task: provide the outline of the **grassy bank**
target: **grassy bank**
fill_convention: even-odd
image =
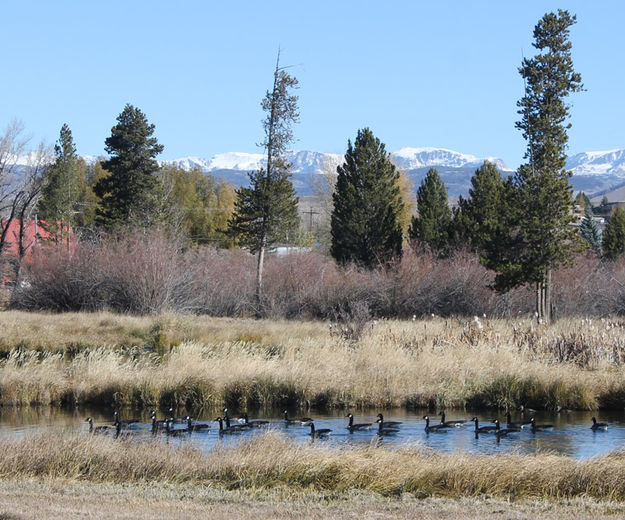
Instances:
[[[286,493],[281,490],[226,490],[214,487],[189,484],[174,485],[158,483],[121,484],[99,483],[62,479],[2,479],[0,483],[0,520],[68,520],[89,518],[96,520],[124,519],[141,520],[160,520],[234,517],[242,520],[263,518],[324,520],[373,518],[377,519],[464,520],[471,518],[503,518],[510,520],[537,518],[542,520],[569,519],[605,519],[622,518],[625,514],[625,504],[619,502],[581,498],[563,501],[534,499],[509,500],[485,497],[453,499],[443,498],[416,499],[410,496],[389,499],[373,493],[355,492],[338,495],[327,492]]]
[[[434,497],[457,498],[495,497],[502,499],[570,499],[578,497],[615,501],[625,501],[625,453],[614,453],[587,462],[554,455],[508,455],[492,456],[442,455],[408,447],[396,451],[378,447],[333,449],[315,445],[298,445],[273,432],[235,448],[218,448],[205,454],[190,445],[175,448],[161,440],[139,442],[133,439],[118,440],[73,434],[52,438],[40,436],[4,442],[0,463],[0,478],[10,480],[30,478],[67,480],[131,485],[154,483],[173,485],[211,486],[217,489],[265,492],[278,491],[286,498],[297,495],[327,493],[337,498],[358,491],[389,497],[408,496],[418,498]]]
[[[546,329],[528,321],[434,319],[425,321],[379,321],[366,324],[309,322],[265,321],[171,315],[152,317],[132,317],[105,313],[53,315],[3,311],[0,315],[0,405],[54,404],[89,404],[198,407],[227,405],[236,408],[272,406],[413,407],[510,407],[595,409],[601,407],[622,407],[625,402],[625,339],[622,322],[566,320]]]

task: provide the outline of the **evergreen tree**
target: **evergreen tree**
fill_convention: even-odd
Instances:
[[[401,255],[402,235],[399,216],[403,208],[398,182],[399,173],[391,162],[384,146],[368,127],[358,131],[354,145],[349,141],[343,164],[337,167],[338,176],[333,197],[333,209],[331,217],[331,255],[340,263],[353,262],[369,268],[384,264]]]
[[[448,203],[447,191],[436,169],[431,168],[417,190],[417,216],[413,217],[410,232],[410,238],[430,247],[441,254],[445,254],[449,251],[452,219],[452,213]]]
[[[625,208],[617,207],[612,213],[604,229],[602,245],[605,258],[609,260],[615,260],[625,254]]]
[[[476,171],[471,180],[471,186],[468,199],[459,198],[458,206],[454,219],[454,226],[457,237],[456,242],[460,245],[469,245],[471,249],[478,251],[484,251],[493,240],[498,240],[501,234],[503,223],[502,214],[505,210],[505,183],[495,164],[486,161]]]
[[[155,157],[163,151],[163,146],[158,143],[156,138],[151,137],[154,132],[154,125],[148,123],[146,116],[139,109],[127,104],[117,119],[118,123],[111,129],[111,136],[107,138],[105,150],[110,154],[110,158],[102,163],[102,167],[111,174],[101,178],[94,187],[94,191],[101,201],[96,215],[98,223],[107,227],[124,224],[147,226],[153,223],[153,210],[158,182],[156,177],[159,167]]]
[[[38,205],[38,216],[45,224],[47,230],[54,236],[58,243],[68,240],[69,245],[70,234],[69,230],[74,227],[79,209],[77,204],[81,197],[85,183],[85,168],[84,161],[77,156],[76,150],[71,131],[68,125],[64,124],[61,128],[58,142],[54,145],[55,161],[46,170],[44,174],[44,183]]]
[[[589,198],[588,197],[583,191],[580,191],[575,198],[574,201],[575,204],[579,205],[584,212],[586,208],[591,208],[592,210],[592,205]]]
[[[536,287],[536,309],[539,320],[548,322],[550,318],[551,296],[551,271],[569,260],[577,245],[575,229],[570,226],[572,219],[572,189],[569,182],[570,172],[565,170],[566,153],[569,107],[564,100],[572,93],[582,90],[581,76],[573,70],[569,29],[577,20],[566,11],[559,10],[557,14],[547,13],[534,28],[534,47],[541,52],[532,59],[524,59],[519,70],[526,83],[526,94],[518,103],[521,119],[517,124],[528,144],[526,155],[529,162],[518,169],[512,180],[513,196],[510,201],[515,207],[515,222],[509,222],[511,235],[507,239],[509,247],[507,252],[501,249],[501,244],[495,245],[495,252],[489,252],[486,264],[497,271],[495,285],[500,291],[528,283]]]
[[[587,241],[594,252],[598,254],[601,250],[602,242],[602,232],[598,224],[594,219],[594,215],[591,206],[587,204],[585,211],[585,216],[582,220],[580,230],[582,237]]]
[[[297,96],[291,94],[290,89],[297,88],[298,81],[280,68],[278,53],[272,90],[267,92],[261,104],[267,115],[263,122],[265,138],[262,144],[266,151],[266,167],[249,174],[250,186],[237,189],[234,213],[228,224],[228,232],[242,245],[249,247],[250,251],[258,255],[256,279],[256,295],[257,315],[261,315],[264,257],[267,248],[287,238],[289,233],[297,229],[299,222],[297,207],[298,200],[291,182],[290,165],[284,157],[288,145],[293,139],[291,125],[299,119],[297,107]]]

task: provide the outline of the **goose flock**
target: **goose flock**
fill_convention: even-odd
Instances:
[[[155,411],[151,411],[151,424],[143,424],[137,419],[121,419],[119,413],[115,412],[112,424],[96,425],[90,416],[85,420],[89,425],[89,434],[112,434],[116,437],[133,435],[141,432],[174,437],[186,437],[195,432],[210,432],[212,428],[210,424],[200,423],[190,416],[176,418],[171,407],[166,418],[158,419]],[[490,424],[480,425],[479,418],[447,420],[444,409],[440,414],[440,422],[432,421],[429,415],[422,416],[425,423],[424,428],[425,434],[447,432],[465,427],[472,422],[476,438],[482,434],[493,434],[499,439],[526,429],[533,434],[554,429],[554,425],[536,423],[534,416],[525,421],[513,422],[510,412],[506,412],[506,421],[503,425],[497,417]],[[310,428],[309,434],[312,439],[328,437],[333,431],[328,428],[316,428],[313,419],[309,417],[290,418],[287,411],[283,411],[283,420],[273,421],[261,419],[249,419],[246,412],[236,419],[231,418],[227,408],[223,408],[223,414],[215,419],[217,435],[240,434],[250,430],[272,426],[301,426]],[[379,412],[375,423],[355,423],[353,413],[345,415],[348,420],[346,428],[349,433],[369,431],[378,436],[392,436],[400,432],[402,421],[385,421],[383,414]],[[591,431],[608,430],[607,422],[599,422],[592,416]]]

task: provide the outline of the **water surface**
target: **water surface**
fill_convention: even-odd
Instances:
[[[525,454],[552,453],[583,459],[600,456],[625,447],[625,413],[616,411],[552,413],[540,412],[531,415],[511,414],[514,422],[534,416],[537,423],[552,423],[553,430],[533,433],[527,426],[523,431],[498,439],[494,434],[481,434],[476,438],[471,417],[477,416],[481,426],[489,424],[497,416],[505,427],[505,414],[493,412],[468,412],[448,410],[446,420],[463,419],[469,421],[462,426],[439,433],[427,433],[422,415],[429,414],[427,410],[408,411],[400,409],[383,411],[385,421],[402,421],[397,434],[381,437],[377,434],[376,411],[353,411],[355,423],[373,423],[369,430],[349,432],[344,411],[318,412],[311,411],[304,414],[313,418],[316,428],[330,428],[333,432],[327,437],[313,442],[335,447],[378,444],[394,448],[405,447],[422,448],[436,452],[482,454],[519,453]],[[92,409],[64,410],[56,408],[6,408],[0,408],[0,437],[22,437],[33,433],[46,432],[52,434],[63,431],[88,432],[87,416],[92,417],[96,425],[113,424],[113,410]],[[216,410],[208,410],[198,413],[197,421],[210,424],[210,431],[198,431],[189,436],[170,438],[173,443],[191,442],[207,451],[218,445],[234,445],[270,430],[279,431],[298,442],[311,442],[309,426],[285,425],[282,411],[262,412],[248,412],[250,419],[261,418],[270,420],[268,427],[254,428],[238,433],[220,436],[215,417],[224,413]],[[137,412],[122,410],[122,418],[138,418],[140,423],[127,430],[137,437],[151,437],[151,425],[149,411]],[[591,431],[591,416],[609,424],[608,431]],[[432,424],[439,423],[440,417],[434,412],[429,412]],[[303,414],[295,410],[289,410],[290,417],[297,418]],[[185,417],[187,412],[179,409],[174,415]],[[169,414],[160,412],[157,417],[162,418]],[[176,424],[174,428],[184,428],[185,424]],[[239,414],[231,411],[231,417],[236,418]]]

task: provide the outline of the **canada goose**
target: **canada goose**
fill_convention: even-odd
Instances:
[[[256,420],[249,420],[248,417],[247,413],[243,413],[241,417],[242,421],[244,422],[240,425],[242,426],[253,427],[261,427],[265,426],[269,424],[269,420],[254,419]]]
[[[440,432],[445,432],[448,427],[444,424],[438,424],[430,426],[430,420],[429,416],[425,415],[427,416],[423,416],[423,418],[426,422],[426,424],[425,429],[426,433],[435,432],[435,433]]]
[[[377,434],[381,436],[386,435],[393,435],[401,431],[397,428],[386,426],[382,420],[378,419],[376,422],[378,423],[378,427]]]
[[[99,426],[94,427],[93,422],[93,418],[89,417],[84,421],[89,423],[89,433],[97,434],[101,434],[106,433],[111,430],[113,429],[113,427],[109,425],[105,425]]]
[[[137,419],[120,419],[119,415],[117,411],[115,411],[114,414],[114,425],[115,427],[118,423],[122,426],[126,426],[127,427],[139,422],[139,420]]]
[[[186,428],[182,429],[174,429],[173,424],[175,423],[171,419],[166,422],[165,431],[168,436],[172,436],[176,437],[185,435],[189,432]]]
[[[202,423],[194,423],[192,418],[189,416],[186,417],[187,423],[187,430],[188,432],[205,430],[209,430],[210,428],[208,424]]]
[[[168,411],[169,413],[169,419],[172,423],[173,424],[184,424],[186,421],[186,417],[175,417],[173,408],[170,407]]]
[[[377,415],[378,420],[384,425],[386,426],[390,426],[394,427],[402,424],[402,422],[398,421],[385,421],[382,412]]]
[[[519,427],[512,427],[502,428],[500,427],[500,423],[498,419],[495,419],[495,425],[496,429],[495,432],[498,437],[507,436],[507,434],[512,433],[518,432],[522,429]]]
[[[518,428],[523,429],[525,425],[526,426],[531,424],[531,421],[521,422],[514,422],[511,420],[511,416],[510,411],[506,412],[506,418],[507,422],[506,424],[507,428]]]
[[[354,424],[353,420],[354,420],[353,414],[350,413],[345,416],[349,418],[349,422],[347,428],[348,429],[352,432],[357,430],[361,430],[368,429],[372,426],[372,423],[358,423]]]
[[[234,424],[236,425],[231,424],[231,421],[228,413],[228,409],[224,408],[223,410],[224,414],[223,420],[226,426],[226,429],[246,429],[251,427],[251,424],[244,424],[246,423],[238,424]]]
[[[484,426],[480,427],[479,425],[479,421],[477,417],[473,417],[471,420],[475,423],[475,432],[476,434],[481,433],[490,433],[494,432],[497,428],[497,426]]]
[[[467,422],[466,420],[461,420],[445,421],[446,416],[444,410],[440,412],[441,420],[441,424],[443,424],[448,427],[457,427],[461,426]]]
[[[323,436],[326,436],[332,432],[332,430],[330,429],[325,428],[321,429],[315,429],[314,422],[310,422],[309,427],[310,425],[310,436],[313,438],[319,438]]]
[[[220,417],[218,417],[214,420],[219,423],[219,435],[236,433],[243,431],[241,428],[229,427],[224,427],[224,420]]]
[[[592,421],[593,423],[591,427],[593,431],[599,430],[603,430],[607,431],[608,427],[608,423],[604,422],[597,422],[596,418],[592,416]]]
[[[538,431],[543,431],[553,429],[553,425],[551,424],[536,424],[535,419],[533,416],[530,421],[532,434]]]
[[[308,417],[303,417],[296,419],[291,419],[288,417],[288,413],[286,409],[284,412],[284,420],[285,424],[289,425],[290,424],[299,424],[304,426],[308,426],[312,421],[313,423],[313,419]]]

